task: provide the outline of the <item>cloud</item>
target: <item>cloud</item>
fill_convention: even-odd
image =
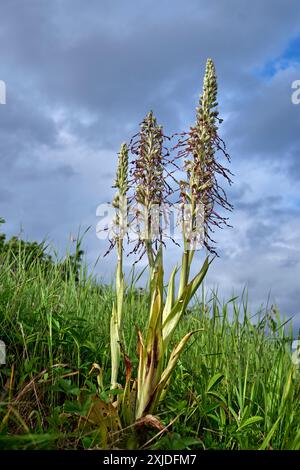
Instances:
[[[147,0],[133,1],[129,3],[91,0],[85,5],[82,0],[29,0],[25,2],[10,0],[1,4],[1,78],[7,85],[7,104],[0,107],[0,214],[8,220],[7,230],[10,234],[17,232],[21,221],[28,236],[40,239],[47,235],[57,244],[64,246],[70,232],[76,232],[78,225],[94,225],[87,236],[86,247],[91,265],[104,248],[95,235],[96,205],[111,199],[113,192],[111,188],[119,145],[137,131],[137,125],[151,108],[168,133],[187,128],[193,123],[206,57],[214,57],[218,72],[220,111],[225,120],[221,130],[232,156],[232,170],[235,174],[235,185],[228,191],[236,207],[231,219],[234,229],[216,233],[221,256],[210,273],[210,285],[218,282],[224,295],[234,287],[238,290],[246,284],[251,287],[253,306],[263,302],[271,288],[281,308],[289,313],[296,311],[299,300],[299,242],[300,238],[298,185],[300,176],[299,143],[300,107],[291,103],[291,81],[300,78],[299,56],[295,51],[298,46],[300,12],[297,0],[284,1],[232,0],[225,2],[205,0],[151,2]],[[113,263],[105,260],[98,264],[98,272],[111,275]],[[174,252],[171,247],[166,259],[170,267]],[[276,64],[270,73],[263,73],[271,64]]]

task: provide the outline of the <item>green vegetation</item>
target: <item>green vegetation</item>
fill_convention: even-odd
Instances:
[[[7,346],[7,364],[0,366],[0,447],[18,449],[62,448],[67,449],[92,448],[121,448],[133,446],[130,429],[120,432],[120,425],[114,409],[110,404],[110,341],[109,332],[110,314],[115,295],[112,287],[98,285],[81,270],[79,283],[71,271],[63,281],[59,265],[52,263],[45,273],[40,258],[32,259],[30,266],[24,267],[24,253],[20,252],[19,264],[12,270],[8,258],[2,257],[0,276],[0,336]],[[300,449],[300,382],[299,369],[292,363],[290,351],[292,335],[284,333],[284,324],[274,309],[254,317],[255,323],[251,322],[246,301],[233,299],[221,305],[213,292],[210,299],[200,299],[182,318],[170,347],[177,343],[188,331],[203,328],[203,332],[195,335],[177,365],[167,394],[156,413],[158,421],[168,428],[163,432],[157,422],[149,423],[141,433],[140,446],[159,449],[205,448],[210,449]],[[148,313],[148,294],[135,288],[135,279],[130,278],[124,300],[124,347],[136,366],[138,361],[136,353],[137,336],[136,327],[144,328]],[[124,367],[121,367],[121,382],[125,382]]]
[[[110,249],[117,248],[116,283],[110,286],[99,285],[82,262],[81,236],[77,237],[75,253],[60,261],[50,255],[45,243],[30,243],[13,236],[9,241],[0,234],[0,336],[7,346],[6,364],[0,366],[0,447],[18,449],[251,449],[300,449],[300,378],[298,366],[291,360],[292,331],[274,308],[251,317],[245,298],[233,298],[222,304],[214,291],[209,298],[205,297],[203,283],[217,249],[212,235],[216,229],[228,224],[223,211],[233,209],[220,183],[221,178],[231,184],[231,172],[220,163],[218,154],[230,161],[224,142],[218,135],[217,80],[213,62],[209,58],[194,126],[182,133],[173,149],[165,147],[168,139],[151,111],[141,123],[140,130],[128,144],[122,144],[118,160],[113,205],[116,209],[113,230],[109,232]],[[168,211],[173,210],[175,194],[179,196],[183,251],[180,266],[174,266],[168,282],[164,278],[164,254],[166,243],[161,221]],[[140,231],[130,254],[148,257],[148,285],[144,291],[137,288],[138,275],[133,272],[127,280],[123,271],[124,238],[128,237],[127,228],[135,221]],[[196,275],[191,278],[191,270],[198,247],[206,248],[206,256]]]

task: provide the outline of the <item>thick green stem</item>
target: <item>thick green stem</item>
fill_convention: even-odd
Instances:
[[[118,237],[117,244],[117,250],[118,256],[116,278],[116,293],[117,291],[116,306],[114,303],[113,307],[111,319],[111,336],[111,387],[112,389],[116,388],[118,383],[117,381],[120,362],[121,350],[120,346],[121,336],[121,326],[123,309],[124,293],[124,286],[123,263],[123,242],[121,237]]]
[[[180,278],[179,291],[178,296],[180,297],[182,294],[184,289],[188,283],[190,267],[189,260],[189,250],[188,250],[186,241],[184,241],[184,252],[182,257],[181,272]]]
[[[151,216],[151,212],[149,206],[150,205],[146,205],[144,209],[145,231],[145,246],[149,264],[149,284],[151,297],[153,293],[152,288],[154,276],[155,268],[155,254],[152,245],[152,231]]]
[[[189,239],[187,236],[186,229],[185,220],[183,220],[182,229],[183,234],[184,250],[182,258],[181,271],[179,289],[179,294],[178,292],[179,298],[182,294],[184,289],[187,285],[189,281],[190,271],[193,258],[195,250],[189,247],[192,240],[194,230],[195,220],[195,203],[194,198],[192,198],[191,219],[191,226],[189,232]]]

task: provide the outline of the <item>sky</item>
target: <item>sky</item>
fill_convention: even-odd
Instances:
[[[231,228],[215,234],[220,257],[214,261],[206,280],[206,289],[217,288],[221,299],[240,294],[246,287],[252,313],[267,302],[277,305],[282,313],[294,318],[294,323],[300,327],[300,159],[300,106],[292,103],[292,83],[300,78],[300,10],[298,0],[252,0],[190,0],[154,1],[142,0],[126,2],[119,0],[0,0],[0,79],[6,83],[6,105],[0,104],[0,216],[7,220],[3,229],[9,236],[20,233],[28,240],[48,240],[62,251],[78,227],[91,227],[83,242],[90,268],[99,257],[95,270],[103,280],[111,279],[114,272],[114,256],[103,258],[107,245],[96,237],[96,209],[99,204],[110,201],[114,192],[112,187],[119,145],[138,131],[138,125],[151,108],[167,134],[185,130],[193,123],[201,89],[206,59],[210,56],[215,62],[219,88],[219,112],[224,121],[220,130],[232,158],[231,169],[235,176],[228,195],[235,208],[230,217]],[[170,245],[166,255],[167,272],[178,255],[178,249]],[[200,265],[202,253],[196,259],[195,271]],[[131,262],[128,257],[126,264],[128,270]]]

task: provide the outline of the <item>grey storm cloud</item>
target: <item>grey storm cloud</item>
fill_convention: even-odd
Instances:
[[[291,104],[291,82],[300,78],[300,54],[281,68],[280,61],[292,40],[300,35],[300,12],[298,0],[269,0],[263,1],[229,0],[225,2],[210,0],[139,1],[77,0],[2,0],[0,10],[0,78],[7,84],[7,104],[0,107],[0,215],[6,218],[8,234],[17,233],[21,222],[28,237],[40,239],[47,235],[56,244],[65,245],[70,232],[76,232],[78,226],[92,226],[86,237],[86,250],[91,266],[104,249],[104,244],[95,237],[96,208],[99,203],[111,200],[112,184],[117,152],[121,142],[130,138],[147,112],[152,109],[168,133],[184,130],[192,124],[199,95],[206,57],[212,57],[216,64],[219,81],[220,114],[225,118],[221,131],[231,154],[235,185],[228,191],[236,209],[230,218],[234,228],[216,234],[221,258],[215,262],[209,280],[209,285],[218,284],[225,298],[233,288],[239,290],[248,284],[255,307],[266,300],[269,290],[274,291],[274,299],[283,310],[300,318],[299,303],[299,284],[300,198],[298,188],[300,175],[299,150],[300,107]],[[98,274],[112,273],[112,262],[105,259],[98,262]],[[267,64],[278,59],[279,67],[269,76],[262,71]],[[169,261],[173,259],[174,247],[169,247]]]

